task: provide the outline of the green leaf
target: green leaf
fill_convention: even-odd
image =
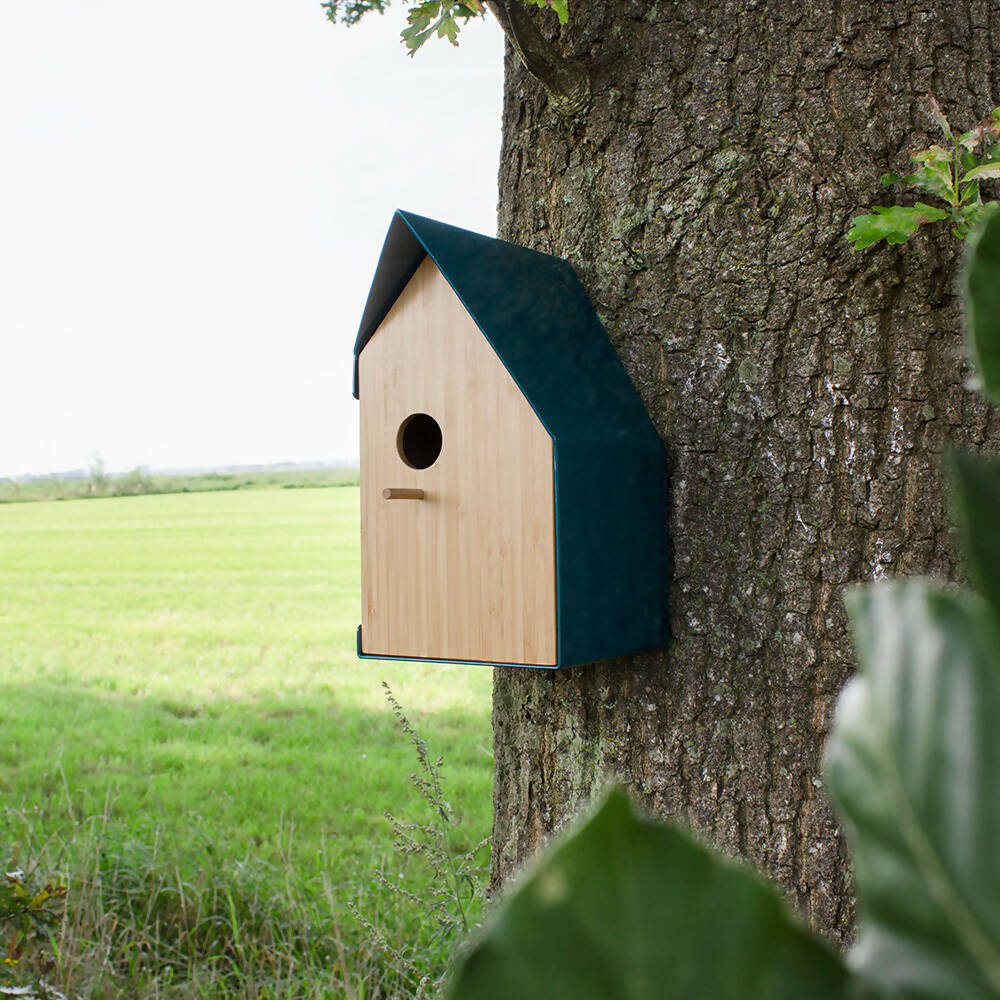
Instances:
[[[924,222],[944,220],[950,216],[947,212],[918,202],[914,207],[895,206],[875,206],[873,214],[857,215],[852,221],[852,227],[848,234],[848,240],[855,243],[856,249],[863,249],[883,239],[892,244],[904,243]]]
[[[434,28],[432,22],[439,16],[441,5],[441,0],[428,0],[410,9],[408,16],[408,27],[401,32],[401,37],[405,43],[411,57],[433,33]]]
[[[995,179],[1000,177],[1000,163],[992,162],[990,163],[984,163],[968,171],[961,179],[961,183],[966,183],[973,180],[990,179]]]
[[[929,148],[911,153],[911,158],[922,165],[912,181],[918,188],[949,202],[955,197],[954,180],[952,172],[953,154],[938,145],[934,145]]]
[[[953,491],[957,518],[963,539],[963,546],[972,575],[980,591],[1000,618],[1000,458],[981,459],[958,454],[951,456]]]
[[[437,27],[437,33],[438,37],[447,37],[452,44],[458,46],[457,37],[459,29],[454,17],[450,17],[446,16],[441,18]]]
[[[987,606],[975,595],[963,595],[921,580],[881,584],[853,592],[847,600],[861,672],[840,697],[826,761],[827,786],[848,825],[853,848],[861,924],[850,964],[866,982],[885,994],[919,1000],[995,1000],[1000,992],[1000,632]]]
[[[567,23],[568,19],[568,0],[524,0],[524,2],[532,4],[539,7],[550,7],[557,15],[558,19],[561,24]]]
[[[482,0],[425,0],[409,9],[408,26],[400,33],[411,57],[431,37],[447,38],[454,46],[458,44],[457,37],[460,31],[459,19],[465,22],[475,17],[484,16],[485,8]]]
[[[979,126],[959,136],[956,141],[956,145],[962,149],[969,151],[973,150],[982,140],[983,136],[982,128]]]
[[[950,141],[954,144],[955,140],[951,129],[946,117],[937,101],[933,96],[929,96],[928,101],[932,117]]]
[[[979,194],[979,185],[978,181],[973,181],[961,187],[960,200],[960,204],[965,204],[974,201],[978,202]]]
[[[975,202],[952,210],[952,219],[955,225],[954,233],[959,239],[963,239],[973,232],[980,221],[982,215],[991,206],[996,204],[992,202],[984,204]]]
[[[900,183],[909,185],[944,200],[949,200],[953,195],[953,180],[949,168],[943,171],[938,164],[922,167],[917,173],[905,175],[890,173],[884,174],[880,179],[881,184],[884,188],[894,184]]]
[[[917,174],[901,175],[893,173],[886,173],[880,178],[880,182],[883,187],[887,187],[899,183],[903,183],[912,186],[923,186],[923,178]]]
[[[636,816],[623,792],[616,789],[577,833],[560,843],[497,909],[479,941],[461,958],[448,994],[451,1000],[719,1000],[738,997],[742,1000],[822,1000],[845,997],[847,976],[841,960],[799,926],[771,887],[749,872],[718,857],[678,830]]]
[[[970,353],[982,379],[985,394],[1000,405],[1000,210],[994,205],[986,212],[984,224],[970,237],[969,255],[964,273],[965,310]]]
[[[320,5],[325,11],[327,19],[334,23],[343,23],[349,26],[356,24],[366,15],[373,12],[382,14],[388,6],[389,0],[323,0]]]
[[[557,15],[560,24],[564,24],[568,23],[569,16],[568,7],[568,0],[551,0],[550,5]]]
[[[420,47],[433,35],[433,27],[427,29],[422,31],[415,26],[411,26],[401,31],[401,37],[406,45],[409,55],[413,56]]]

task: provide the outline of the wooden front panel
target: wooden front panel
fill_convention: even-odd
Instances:
[[[551,438],[484,337],[430,258],[426,258],[360,356],[362,572],[362,642],[368,654],[553,665],[557,659],[553,455]],[[399,453],[396,436],[408,415],[429,414],[441,427],[441,455],[426,469],[409,468]],[[384,499],[386,489],[424,490],[423,499]]]

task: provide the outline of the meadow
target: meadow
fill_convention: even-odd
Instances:
[[[357,661],[354,636],[359,614],[358,489],[341,488],[272,489],[11,504],[0,509],[0,861],[69,879],[66,914],[86,908],[97,925],[67,938],[68,915],[44,958],[51,982],[90,996],[391,996],[407,978],[392,964],[392,942],[413,942],[412,957],[435,976],[447,950],[429,908],[385,888],[398,882],[421,898],[432,875],[423,857],[395,849],[386,812],[428,826],[436,816],[408,776],[418,768],[413,745],[400,731],[380,684],[385,679],[435,756],[443,756],[442,783],[456,820],[447,830],[454,851],[468,850],[489,834],[491,801],[490,671],[479,668]],[[252,934],[261,917],[258,947],[235,948],[231,939]],[[111,952],[97,968],[86,954],[88,944]],[[158,958],[158,934],[169,959]]]
[[[296,468],[292,469],[265,468],[226,472],[154,473],[140,467],[125,473],[108,474],[102,471],[100,464],[95,464],[87,474],[38,477],[26,480],[0,478],[0,503],[53,500],[270,488],[303,488],[358,485],[360,475],[357,467]]]

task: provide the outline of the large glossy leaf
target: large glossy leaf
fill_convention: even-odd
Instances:
[[[1000,209],[987,213],[985,223],[970,239],[969,256],[965,274],[966,313],[971,354],[981,376],[985,393],[996,403],[1000,404]]]
[[[980,459],[956,454],[952,459],[955,505],[968,563],[974,580],[983,596],[990,602],[996,614],[1000,617],[1000,459]]]
[[[848,601],[861,671],[841,696],[828,752],[827,785],[851,830],[862,928],[850,960],[855,971],[885,995],[927,1000],[995,1000],[1000,994],[1000,634],[990,610],[979,598],[920,581],[878,585],[855,592]]]
[[[623,792],[614,790],[586,824],[549,854],[497,911],[482,937],[461,961],[449,993],[452,1000],[713,1000],[823,1000],[845,996],[846,972],[839,958],[799,927],[771,887],[749,872],[717,857],[681,831],[636,816]]]

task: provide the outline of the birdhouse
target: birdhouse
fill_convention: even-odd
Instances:
[[[666,643],[665,458],[662,443],[571,266],[560,259],[401,211],[394,216],[378,263],[355,345],[355,395],[360,401],[361,455],[362,619],[358,632],[359,656],[555,668],[614,657]]]

